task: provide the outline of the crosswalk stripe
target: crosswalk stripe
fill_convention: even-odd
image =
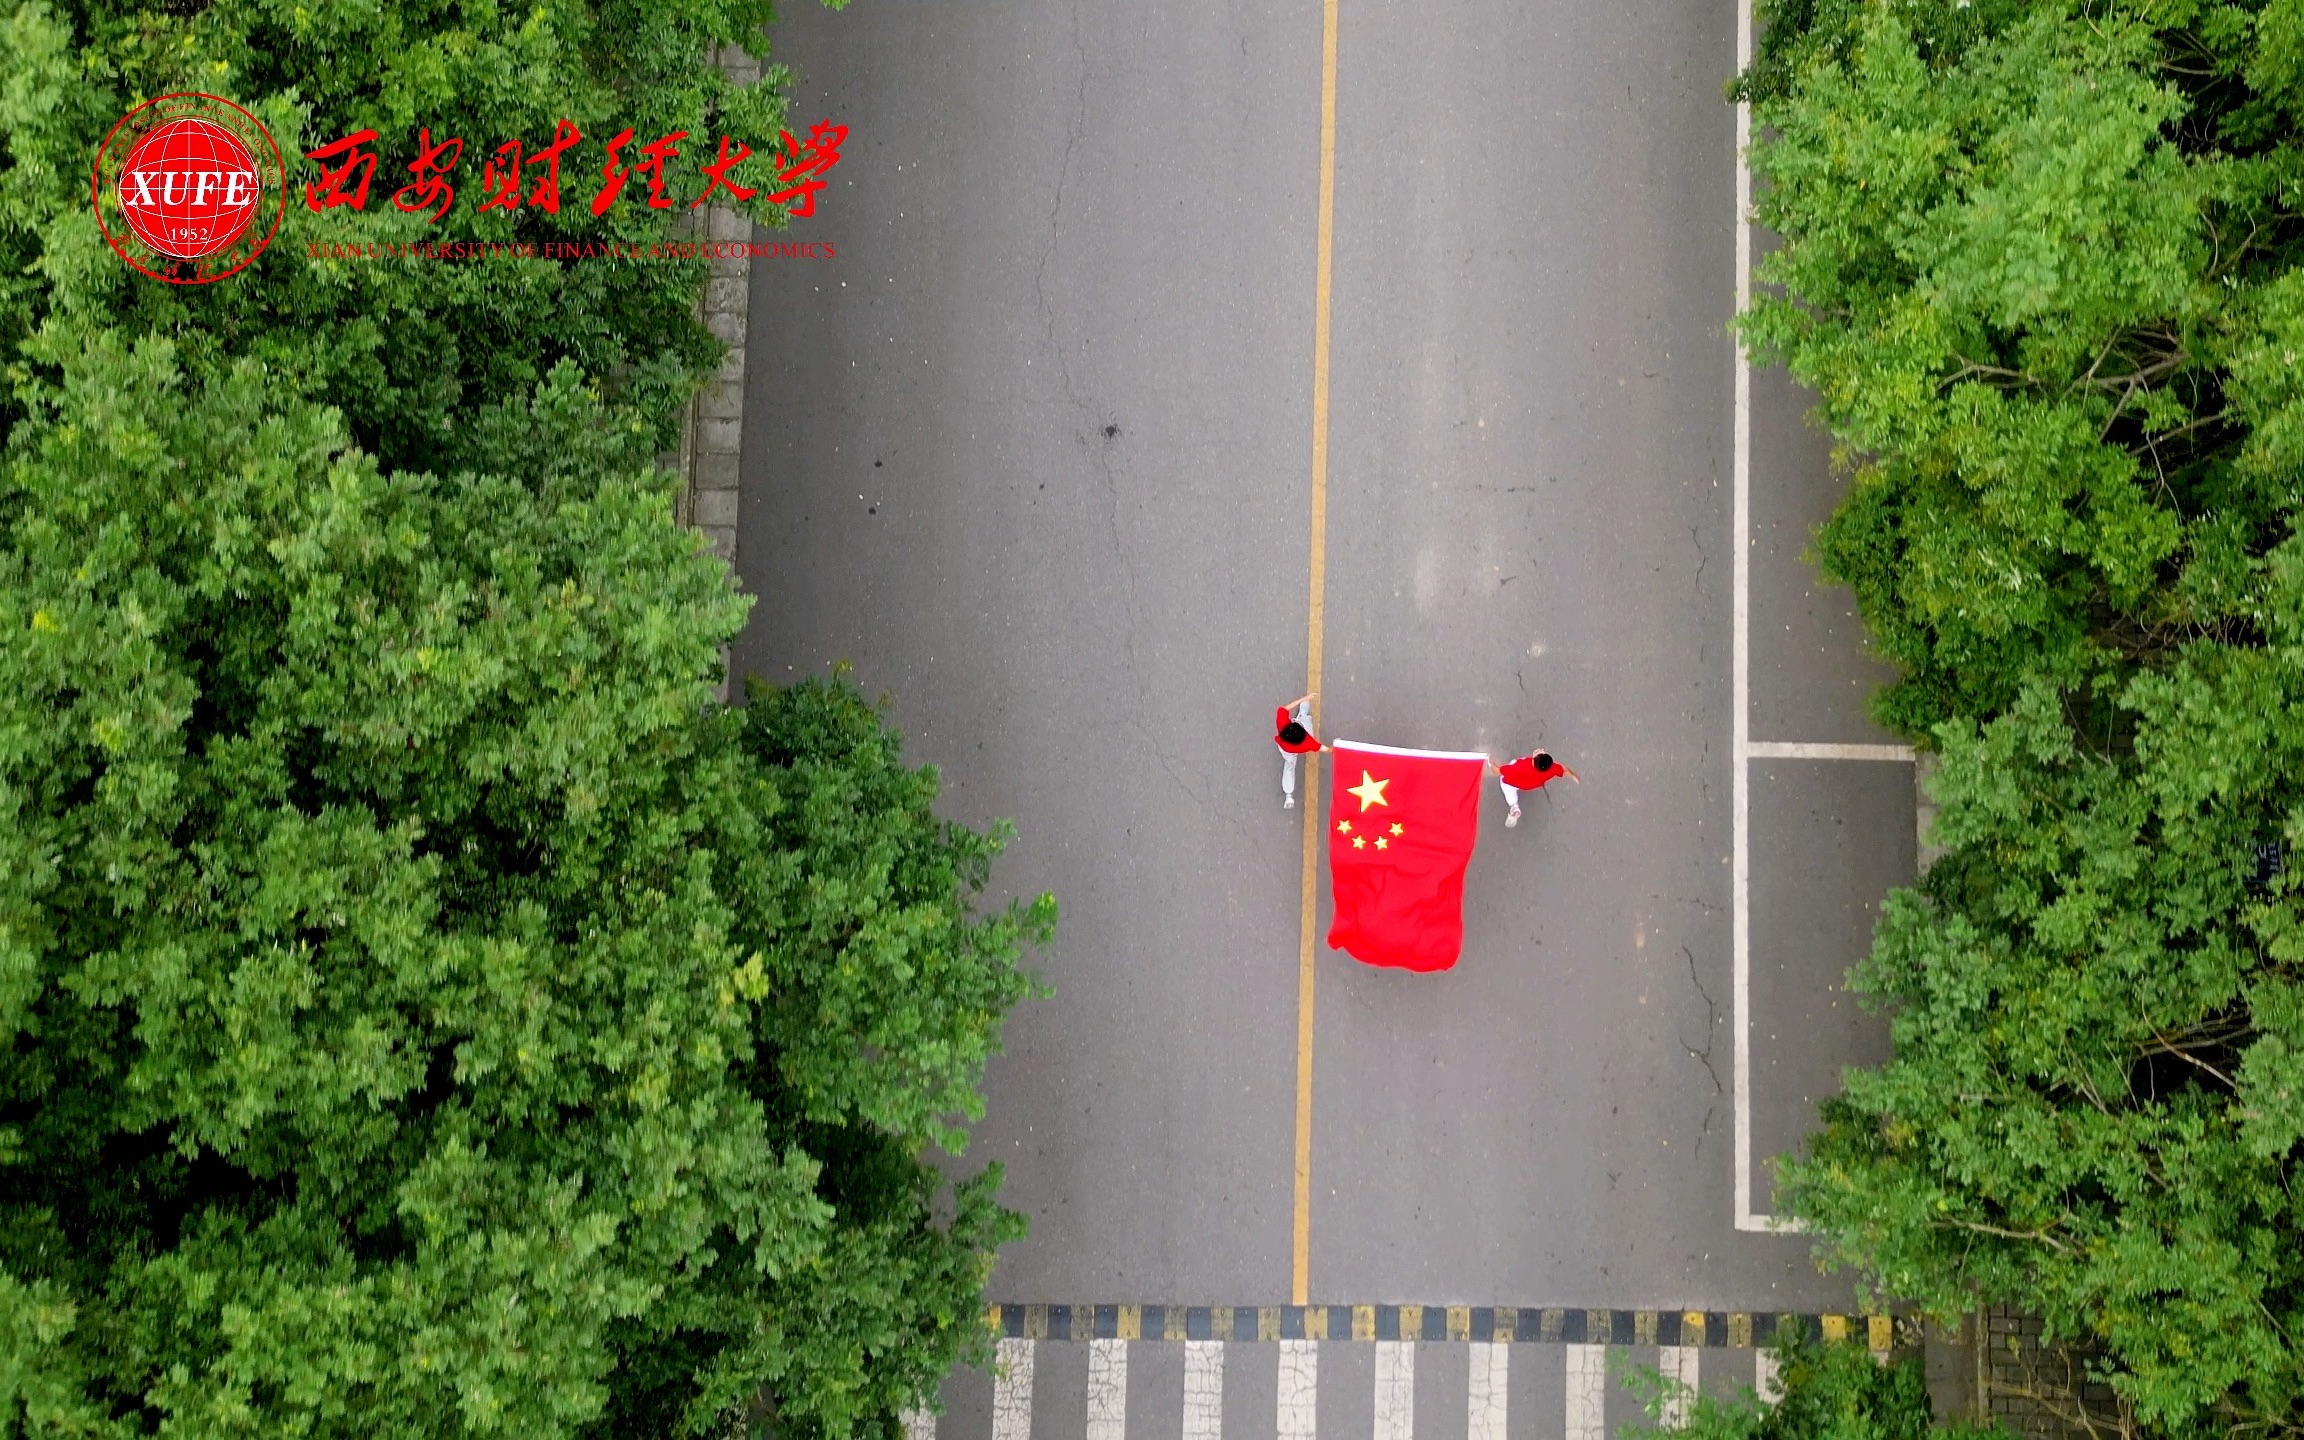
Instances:
[[[1316,1440],[1317,1368],[1318,1342],[1298,1340],[1279,1341],[1277,1440]]]
[[[1124,1440],[1127,1390],[1127,1339],[1098,1339],[1091,1343],[1089,1358],[1086,1440]]]
[[[1507,1343],[1476,1343],[1470,1347],[1470,1375],[1467,1408],[1467,1440],[1506,1440],[1508,1381],[1511,1346]]]
[[[1660,1346],[1658,1370],[1667,1381],[1675,1381],[1688,1388],[1685,1393],[1672,1394],[1666,1400],[1659,1420],[1664,1428],[1679,1428],[1687,1423],[1690,1399],[1699,1384],[1701,1349],[1695,1346]]]
[[[1217,1341],[1187,1341],[1185,1351],[1184,1404],[1182,1440],[1220,1440],[1222,1428],[1224,1344]]]
[[[993,1440],[1030,1440],[1032,1425],[1033,1364],[1036,1342],[1027,1338],[1002,1338],[997,1348],[997,1372],[994,1391],[993,1418]]]
[[[1606,1346],[1591,1344],[1566,1345],[1566,1440],[1605,1440]]]
[[[1419,1359],[1442,1368],[1425,1376],[1428,1385],[1444,1375],[1453,1389],[1454,1359],[1419,1354],[1434,1342],[1405,1339],[1373,1341],[1372,1440],[1416,1440],[1415,1389]],[[1539,1359],[1534,1347],[1505,1340],[1466,1342],[1465,1440],[1507,1440],[1512,1351],[1527,1348],[1524,1364]],[[1131,1345],[1160,1342],[1102,1336],[1086,1342],[1085,1440],[1128,1440],[1129,1356]],[[997,1341],[990,1440],[1034,1440],[1035,1363],[1043,1338],[1003,1336]],[[1229,1341],[1187,1339],[1181,1343],[1183,1365],[1180,1440],[1224,1440],[1224,1372]],[[1617,1345],[1572,1342],[1559,1347],[1566,1367],[1564,1440],[1607,1440],[1608,1356]],[[1318,1440],[1318,1351],[1337,1342],[1306,1338],[1277,1342],[1277,1440]],[[1704,1348],[1700,1343],[1655,1346],[1655,1366],[1669,1388],[1658,1421],[1667,1430],[1686,1426],[1702,1373]],[[1782,1385],[1774,1355],[1754,1350],[1754,1388],[1763,1399],[1781,1399]],[[903,1440],[939,1440],[939,1417],[925,1407],[902,1414]],[[1049,1379],[1077,1397],[1079,1349]],[[1174,1359],[1146,1356],[1155,1376],[1173,1376]],[[1473,1328],[1497,1334],[1484,1313]],[[1341,1416],[1350,1420],[1356,1407],[1347,1396]],[[1065,1396],[1039,1397],[1063,1408]],[[1687,1326],[1682,1334],[1703,1335],[1701,1327]],[[1349,1365],[1336,1381],[1353,1375]]]
[[[1415,1347],[1411,1342],[1383,1341],[1376,1343],[1374,1391],[1374,1440],[1413,1440]]]
[[[1755,1353],[1755,1390],[1763,1400],[1773,1402],[1782,1399],[1782,1385],[1775,1354],[1765,1349]]]

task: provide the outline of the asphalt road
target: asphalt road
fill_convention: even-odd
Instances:
[[[1289,1300],[1302,810],[1280,809],[1270,708],[1305,688],[1321,12],[1317,3],[1004,0],[937,6],[868,0],[839,15],[795,4],[772,33],[776,59],[795,67],[796,121],[851,125],[842,163],[793,238],[833,241],[837,259],[755,261],[738,568],[760,600],[736,667],[778,681],[850,660],[868,690],[888,692],[914,758],[941,766],[951,815],[1018,822],[998,883],[1060,897],[1059,940],[1039,961],[1059,993],[1015,1015],[967,1165],[997,1159],[1032,1234],[1001,1257],[989,1300],[1271,1305]],[[1851,1303],[1847,1279],[1817,1275],[1802,1238],[1736,1231],[1731,1190],[1730,747],[1733,221],[1733,8],[1682,0],[1644,7],[1482,0],[1444,7],[1344,0],[1340,36],[1324,729],[1347,738],[1514,755],[1543,742],[1584,777],[1534,797],[1516,831],[1490,809],[1467,887],[1465,958],[1444,976],[1374,971],[1321,947],[1317,975],[1310,1295],[1315,1302],[1835,1310]],[[1754,1207],[1768,1209],[1765,1156],[1795,1147],[1841,1065],[1880,1056],[1884,1033],[1836,987],[1867,942],[1877,897],[1913,868],[1911,769],[1902,763],[1764,760],[1751,768]],[[1752,738],[1877,743],[1861,702],[1876,680],[1845,596],[1820,587],[1799,554],[1837,487],[1789,383],[1763,374],[1753,385]]]

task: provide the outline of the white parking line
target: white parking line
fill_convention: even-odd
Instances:
[[[1379,1341],[1376,1345],[1374,1387],[1374,1440],[1413,1440],[1415,1342]]]
[[[1738,1230],[1761,1229],[1751,1209],[1750,1049],[1746,1033],[1750,1007],[1749,960],[1749,783],[1747,759],[1749,688],[1751,375],[1742,341],[1734,339],[1732,637],[1732,1004],[1736,1019],[1733,1063],[1734,1163],[1734,1220]],[[1749,216],[1751,184],[1745,156],[1750,133],[1749,104],[1740,101],[1734,108],[1735,179],[1734,310],[1740,316],[1749,305],[1751,250]],[[1748,69],[1752,52],[1751,0],[1737,0],[1737,72]]]
[[[1470,1375],[1467,1405],[1467,1440],[1505,1440],[1507,1432],[1507,1411],[1510,1345],[1501,1343],[1476,1343],[1470,1346]]]
[[[1277,1433],[1279,1440],[1316,1440],[1317,1360],[1318,1341],[1284,1340],[1279,1342]]]
[[[1913,762],[1916,757],[1912,747],[1894,744],[1854,744],[1803,742],[1748,742],[1745,749],[1747,759],[1773,758],[1866,761]]]
[[[1606,1391],[1605,1346],[1578,1344],[1566,1346],[1566,1440],[1605,1440],[1607,1433],[1604,1416]]]
[[[1912,761],[1910,746],[1752,741],[1749,734],[1750,679],[1751,425],[1751,367],[1741,341],[1733,343],[1733,476],[1731,832],[1733,1062],[1733,1217],[1736,1230],[1790,1233],[1805,1229],[1796,1222],[1756,1211],[1753,1205],[1750,938],[1750,761],[1761,758],[1869,761]],[[1751,303],[1751,178],[1746,156],[1752,132],[1749,103],[1736,104],[1733,130],[1735,154],[1735,311],[1740,316]],[[1749,69],[1755,48],[1751,0],[1739,0],[1737,11],[1737,72]]]
[[[1222,1401],[1224,1366],[1224,1343],[1219,1341],[1187,1341],[1185,1355],[1184,1400],[1182,1440],[1220,1440],[1222,1428]]]
[[[993,1440],[1031,1440],[1034,1341],[1022,1338],[1001,1338],[997,1348],[997,1365],[993,1409]]]
[[[1095,1339],[1091,1341],[1087,1387],[1087,1440],[1125,1440],[1127,1380],[1127,1341],[1119,1339]]]

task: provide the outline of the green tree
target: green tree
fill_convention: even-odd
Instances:
[[[664,241],[700,183],[676,167],[667,211],[628,198],[597,221],[588,209],[606,136],[686,131],[690,159],[728,135],[757,154],[736,179],[758,186],[785,107],[781,69],[737,87],[706,62],[714,44],[758,46],[769,0],[579,0],[547,6],[335,0],[20,0],[0,25],[0,851],[0,1428],[48,1433],[678,1433],[767,1406],[792,1434],[883,1434],[981,1334],[976,1298],[993,1246],[1016,1232],[989,1171],[945,1190],[922,1152],[958,1146],[1003,1015],[1032,986],[1015,962],[1053,922],[1049,901],[974,911],[1000,841],[933,818],[934,774],[907,769],[878,714],[842,682],[755,693],[741,712],[713,701],[719,654],[748,605],[670,517],[672,482],[651,464],[722,347],[693,318],[703,261],[332,261],[312,248],[335,241]],[[88,213],[88,160],[115,119],[144,97],[185,88],[228,95],[261,116],[289,156],[370,127],[386,157],[365,214],[292,207],[272,248],[233,281],[183,290],[120,266]],[[562,211],[477,214],[470,199],[493,145],[545,141],[565,118],[588,138],[562,171]],[[418,128],[465,141],[456,206],[436,225],[387,204]]]
[[[56,385],[28,384],[0,483],[0,1011],[11,1044],[0,1064],[0,1417],[41,1433],[676,1433],[766,1396],[792,1434],[884,1434],[959,1354],[984,1342],[977,1297],[993,1245],[1014,1233],[989,1172],[960,1187],[941,1220],[923,1146],[958,1144],[1004,1012],[1033,987],[1015,961],[1053,922],[1051,900],[972,911],[1000,841],[934,818],[935,774],[906,769],[880,716],[844,683],[757,692],[743,711],[714,702],[717,655],[749,604],[668,515],[670,479],[565,361],[522,404],[474,418],[468,470],[388,470],[351,444],[336,412],[278,392],[254,359],[196,381],[165,339],[49,327],[32,347]]]
[[[1849,1074],[1805,1160],[1785,1168],[1783,1200],[1830,1236],[1829,1253],[1858,1263],[1891,1293],[1952,1314],[1977,1297],[2026,1305],[2061,1333],[2101,1341],[2127,1412],[2152,1430],[2297,1429],[2304,1400],[2304,1357],[2294,1340],[2304,1285],[2304,1214],[2293,1176],[2304,1125],[2304,935],[2291,876],[2259,878],[2262,837],[2299,831],[2298,777],[2304,774],[2304,542],[2290,541],[2275,556],[2274,634],[2264,649],[2197,645],[2167,673],[2138,675],[2116,701],[2133,728],[2132,747],[2117,756],[2074,727],[2052,686],[2037,681],[1989,725],[1943,724],[1937,838],[1950,848],[1914,889],[1892,894],[1856,988],[1892,1003],[1893,1062]]]
[[[2035,671],[2080,696],[2099,672],[2162,663],[2195,638],[2261,643],[2254,563],[2289,533],[2304,450],[2293,415],[2302,392],[2292,358],[2304,332],[2304,281],[2297,278],[2292,195],[2300,163],[2289,96],[2251,89],[2264,64],[2253,16],[2243,7],[1986,3],[1838,7],[1841,24],[1787,29],[1748,80],[1767,139],[1753,150],[1761,219],[1786,237],[1762,273],[1784,292],[1759,299],[1746,320],[1746,336],[1814,389],[1856,483],[1818,546],[1827,574],[1854,586],[1880,648],[1904,673],[1879,701],[1883,720],[1917,735],[1949,716],[1996,714]]]
[[[2295,527],[2304,474],[2304,187],[2304,5],[2269,3],[1787,0],[1763,7],[1761,55],[1738,89],[1754,106],[1759,217],[1783,236],[1744,334],[1814,390],[1851,488],[1815,547],[1826,574],[1852,586],[1875,643],[1901,675],[1875,702],[1880,719],[1940,753],[1936,839],[1948,850],[1916,887],[1893,895],[1856,984],[1892,1014],[1895,1060],[1851,1075],[1804,1158],[1784,1168],[1780,1203],[1818,1227],[1825,1258],[1858,1266],[1878,1288],[1944,1313],[1996,1300],[2036,1309],[2059,1334],[2097,1341],[2125,1423],[2159,1434],[2294,1431],[2304,1426],[2304,1211],[2295,1182],[2304,1125],[2304,996],[2294,871],[2270,845],[2304,843],[2304,757],[2297,728],[2304,652],[2304,546]]]

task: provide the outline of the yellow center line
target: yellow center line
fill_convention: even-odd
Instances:
[[[1310,592],[1307,658],[1307,690],[1317,692],[1321,683],[1324,616],[1325,537],[1329,407],[1331,280],[1335,163],[1338,0],[1324,0],[1319,194],[1318,198],[1311,480]],[[1316,856],[1320,829],[1316,754],[1305,757],[1306,804],[1304,809],[1294,1165],[1292,1304],[1308,1304],[1316,895]]]

